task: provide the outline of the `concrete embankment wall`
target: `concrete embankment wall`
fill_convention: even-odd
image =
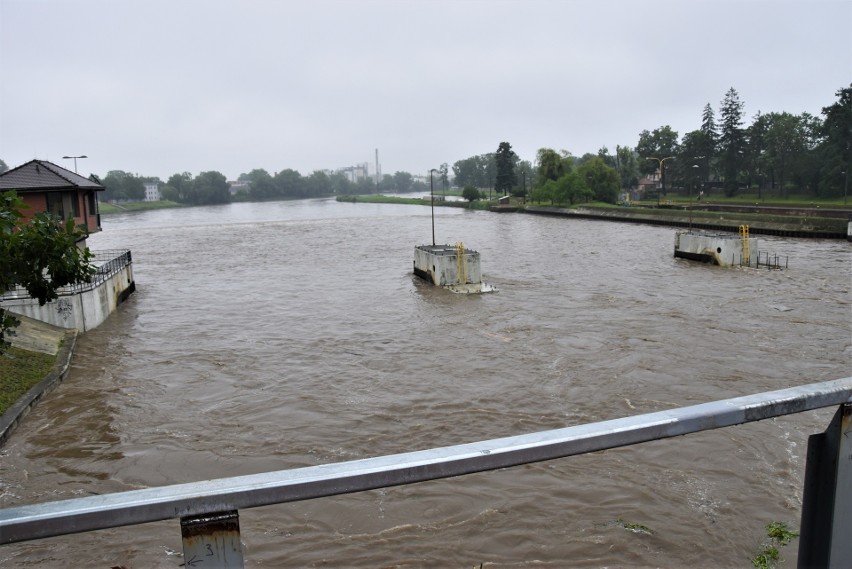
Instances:
[[[133,279],[132,264],[128,264],[91,289],[61,296],[56,300],[40,306],[37,300],[29,298],[3,299],[3,307],[8,310],[61,328],[78,330],[84,332],[95,328],[105,321],[121,302],[135,290],[135,284]]]
[[[611,221],[669,226],[720,231],[738,232],[740,224],[748,225],[752,234],[774,235],[778,236],[839,239],[847,239],[847,233],[842,230],[825,230],[809,226],[805,217],[798,223],[780,223],[758,220],[744,220],[740,223],[733,215],[731,219],[712,221],[698,217],[690,221],[688,212],[681,212],[675,216],[668,214],[655,215],[653,210],[638,211],[638,209],[611,210],[607,209],[579,208],[574,209],[540,206],[528,206],[522,211],[526,213]]]

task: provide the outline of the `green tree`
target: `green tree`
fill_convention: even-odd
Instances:
[[[644,175],[650,175],[660,170],[660,160],[677,155],[679,151],[678,140],[678,133],[666,125],[651,132],[645,130],[640,133],[639,141],[635,150],[639,158],[639,170]],[[665,168],[669,164],[664,164],[661,174],[661,181],[665,188]]]
[[[591,201],[595,195],[579,172],[579,167],[577,172],[573,170],[565,174],[556,180],[548,179],[534,188],[531,194],[531,200],[538,203],[548,201],[552,204],[567,204],[569,205]]]
[[[678,133],[672,129],[667,125],[656,129],[652,132],[642,131],[636,148],[636,152],[640,158],[639,163],[639,169],[645,176],[660,171],[660,183],[663,195],[666,191],[666,184],[668,180],[667,173],[671,160],[666,159],[673,158],[679,153]]]
[[[276,185],[271,175],[264,169],[255,169],[246,174],[246,180],[249,185],[248,194],[250,199],[256,201],[262,201],[275,199],[278,195]]]
[[[599,149],[597,153],[597,157],[601,159],[606,165],[616,170],[617,161],[616,157],[611,154],[610,153],[607,146],[604,146]]]
[[[577,173],[579,177],[585,181],[585,185],[591,193],[591,196],[594,200],[614,204],[617,202],[620,185],[618,175],[615,169],[607,165],[603,159],[598,156],[594,156],[586,161],[577,168]]]
[[[168,185],[164,185],[161,190],[161,194],[164,200],[176,202],[180,202],[179,195],[176,189]]]
[[[447,190],[449,186],[448,167],[448,163],[442,163],[438,170],[440,174],[440,179],[442,186],[442,188],[445,195]]]
[[[329,181],[331,185],[332,193],[336,195],[347,195],[355,193],[351,183],[344,174],[338,172],[329,176]]]
[[[463,187],[468,185],[478,187],[477,163],[474,157],[459,160],[454,163],[452,167],[456,185],[460,185]]]
[[[230,202],[230,194],[227,180],[224,175],[216,171],[201,172],[193,181],[193,199],[192,203],[195,205],[203,205],[222,204]]]
[[[544,184],[548,181],[554,181],[571,171],[571,162],[568,158],[568,155],[564,153],[561,155],[554,150],[549,148],[542,148],[538,150],[536,161],[538,165],[537,174],[537,184]]]
[[[494,177],[496,168],[494,152],[487,154],[479,155],[456,161],[452,167],[455,185],[461,187],[469,185],[479,188],[491,188],[494,181]]]
[[[836,93],[837,101],[829,106],[823,107],[821,113],[824,117],[819,132],[820,139],[819,154],[821,158],[820,179],[819,186],[821,195],[834,196],[847,195],[848,189],[848,181],[852,164],[852,83],[848,88],[839,89]]]
[[[109,200],[143,200],[145,195],[144,183],[142,179],[130,173],[119,170],[108,171],[107,176],[102,179],[102,184],[105,188],[104,193],[104,199]]]
[[[392,175],[381,174],[378,186],[380,193],[391,193],[395,191],[394,179]]]
[[[719,140],[719,134],[714,112],[709,102],[705,106],[702,113],[702,120],[700,130],[702,137],[700,140],[700,147],[696,149],[697,153],[695,158],[700,159],[698,172],[702,183],[708,182],[715,177],[712,169],[717,153],[717,148]]]
[[[616,145],[616,167],[619,175],[621,188],[634,188],[638,186],[640,173],[638,163],[637,155],[633,149],[629,147]]]
[[[369,178],[362,178],[358,180],[353,184],[349,184],[352,192],[358,195],[370,194],[374,193],[375,189],[374,181]]]
[[[23,217],[21,210],[26,206],[13,190],[0,195],[0,296],[17,285],[26,289],[29,295],[43,305],[58,298],[57,290],[64,286],[81,282],[90,282],[93,269],[90,264],[92,254],[88,249],[78,247],[76,243],[87,235],[81,227],[75,227],[72,217],[65,221],[46,212],[36,214],[28,223],[22,223]],[[0,354],[7,345],[5,338],[7,331],[18,325],[18,320],[0,307]]]
[[[508,142],[501,142],[498,146],[495,156],[496,160],[496,177],[494,187],[497,194],[503,193],[504,195],[508,195],[517,183],[517,179],[514,168],[516,156]]]
[[[535,174],[533,168],[532,163],[526,160],[520,160],[516,166],[516,174],[520,182],[519,185],[514,193],[516,197],[521,197],[526,195],[535,182]]]
[[[480,191],[476,188],[472,186],[465,186],[462,192],[462,197],[466,200],[471,203],[482,198]]]
[[[555,180],[547,180],[543,183],[539,183],[530,193],[530,198],[532,202],[540,203],[548,201],[552,204],[554,204],[556,199],[555,184]]]
[[[289,198],[300,198],[307,197],[304,188],[301,175],[298,171],[291,169],[284,169],[274,176],[275,185],[277,189],[276,195],[280,197]],[[369,193],[373,191],[375,187],[370,180],[370,189]]]
[[[480,188],[488,188],[489,190],[493,189],[496,177],[496,157],[495,153],[488,153],[476,156],[477,166],[477,182],[476,186]]]
[[[304,184],[307,188],[307,192],[310,197],[319,197],[329,195],[333,193],[330,177],[324,171],[316,170],[311,175],[304,179]]]
[[[784,197],[786,193],[786,184],[795,156],[803,150],[798,118],[786,112],[780,113],[769,113],[768,118],[769,125],[765,136],[766,140],[768,163],[776,183],[779,197]]]
[[[763,197],[762,192],[766,187],[769,169],[768,144],[768,133],[770,122],[770,115],[763,114],[758,111],[751,124],[745,130],[746,145],[745,168],[745,180],[748,187],[757,186],[759,199]]]
[[[739,186],[739,176],[744,164],[745,142],[745,136],[743,127],[744,104],[740,99],[738,93],[732,86],[726,94],[721,104],[720,111],[722,121],[721,124],[719,144],[719,155],[720,165],[723,176],[725,194],[730,197],[737,193]]]
[[[805,112],[797,117],[798,123],[799,152],[794,156],[790,179],[798,190],[816,196],[820,196],[820,182],[823,159],[820,155],[819,148],[821,140],[820,134],[822,127],[822,122],[820,118]]]
[[[192,175],[188,172],[184,172],[170,176],[163,191],[163,195],[168,199],[184,203],[191,203],[191,198],[193,194],[192,183]]]
[[[403,193],[410,192],[413,184],[413,177],[409,172],[399,171],[393,174],[393,185],[396,192]]]
[[[700,188],[702,178],[702,170],[706,149],[706,134],[701,130],[696,130],[685,134],[679,146],[679,152],[668,171],[672,172],[676,184],[687,188],[687,194],[691,196],[694,189]]]
[[[582,176],[577,171],[571,171],[554,182],[550,182],[553,186],[552,194],[556,201],[560,203],[566,203],[570,205],[587,202],[592,200],[594,196],[594,192],[590,189]]]

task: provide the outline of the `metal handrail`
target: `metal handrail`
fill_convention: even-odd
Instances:
[[[60,297],[70,296],[96,289],[100,285],[132,263],[131,250],[104,250],[102,251],[92,251],[94,256],[90,262],[94,270],[89,281],[65,286],[58,289],[56,294]],[[28,292],[24,287],[16,286],[0,296],[0,301],[17,300],[31,298]]]
[[[16,507],[0,510],[0,544],[4,544],[87,531],[201,515],[344,494],[465,475],[625,446],[818,409],[852,403],[852,376],[840,379],[629,417],[528,434],[432,449],[323,465],[138,490]]]

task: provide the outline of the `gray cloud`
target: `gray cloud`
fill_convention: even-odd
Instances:
[[[88,154],[80,173],[118,169],[165,178],[176,172],[218,170],[230,178],[258,167],[274,172],[289,167],[303,172],[373,161],[378,147],[384,174],[402,170],[420,174],[439,164],[494,150],[506,139],[523,158],[532,160],[537,149],[546,146],[582,154],[604,146],[635,145],[641,130],[670,125],[681,134],[697,128],[706,102],[716,110],[729,87],[737,88],[751,118],[758,110],[819,113],[852,78],[852,3],[845,1],[555,1],[372,1],[348,2],[198,1],[0,0],[0,157],[12,167],[37,156],[59,162],[65,154]]]

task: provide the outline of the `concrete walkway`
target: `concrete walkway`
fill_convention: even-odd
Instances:
[[[56,361],[53,368],[44,379],[29,390],[0,417],[0,447],[4,444],[20,422],[42,397],[65,378],[70,368],[70,363],[78,332],[75,328],[70,330],[50,325],[25,316],[17,316],[22,321],[15,331],[17,335],[7,337],[12,345],[21,349],[56,355]]]

